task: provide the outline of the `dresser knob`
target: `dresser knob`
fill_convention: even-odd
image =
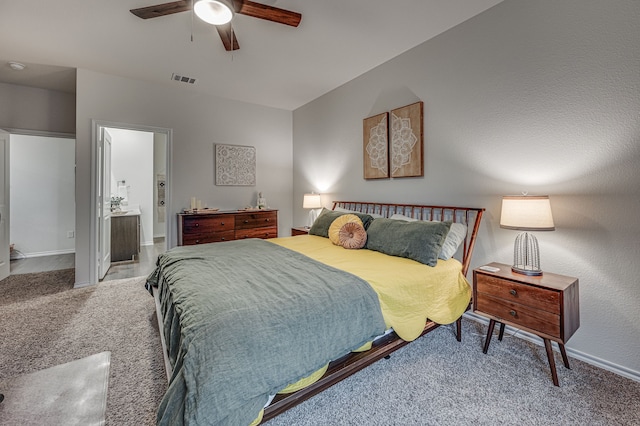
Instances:
[[[267,218],[266,221],[267,222],[269,222],[271,220]]]
[[[221,222],[221,226],[224,226],[224,222]]]
[[[227,239],[223,237],[222,236],[221,241],[225,241]]]
[[[248,223],[249,221],[248,220],[244,220],[244,223]]]
[[[199,223],[195,223],[195,227],[199,227]]]
[[[512,316],[515,317],[516,315],[516,311],[512,310],[508,313]]]
[[[511,289],[510,292],[510,293],[512,296],[516,296],[517,295],[517,291],[515,289]]]

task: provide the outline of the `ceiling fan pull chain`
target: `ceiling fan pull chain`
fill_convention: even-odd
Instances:
[[[193,32],[194,14],[194,0],[191,0],[191,38],[190,36],[191,42],[193,42]]]

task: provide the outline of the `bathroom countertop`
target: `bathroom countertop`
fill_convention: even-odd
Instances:
[[[123,210],[119,212],[111,212],[111,215],[114,216],[118,217],[123,216],[132,216],[141,215],[141,211],[138,209],[133,209],[129,210]]]

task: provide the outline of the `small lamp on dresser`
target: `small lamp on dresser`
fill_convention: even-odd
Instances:
[[[322,208],[321,198],[320,194],[313,193],[304,194],[303,203],[303,209],[310,209],[308,223],[308,227],[312,226],[318,216],[318,212],[316,209]]]
[[[525,231],[519,234],[516,238],[514,246],[514,259],[512,271],[518,273],[531,276],[539,276],[543,274],[540,268],[540,258],[537,238],[526,231],[551,231],[555,230],[550,204],[549,196],[533,196],[524,195],[520,196],[503,196],[500,222],[501,228]]]

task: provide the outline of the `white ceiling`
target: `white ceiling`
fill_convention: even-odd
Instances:
[[[256,0],[263,3],[302,13],[302,21],[297,28],[236,14],[233,23],[241,49],[232,53],[225,51],[214,27],[200,21],[187,12],[146,20],[134,16],[129,9],[168,2],[164,0],[21,0],[0,2],[0,82],[75,92],[75,68],[87,69],[130,78],[174,85],[227,98],[289,110],[293,110],[502,1],[492,0]],[[194,86],[170,80],[173,73],[197,78]],[[21,73],[8,68],[7,61],[17,61],[28,65]]]

